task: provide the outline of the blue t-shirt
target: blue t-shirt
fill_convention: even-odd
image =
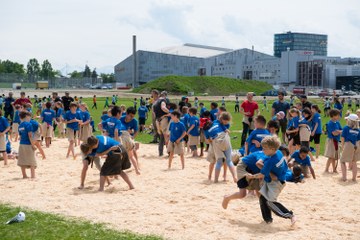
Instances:
[[[19,132],[20,140],[20,144],[29,145],[31,145],[31,142],[29,138],[28,133],[32,133],[32,124],[29,122],[28,122],[25,121],[20,123],[18,131]]]
[[[85,122],[89,120],[90,120],[90,113],[87,111],[80,111],[80,114],[82,118],[82,121]]]
[[[136,133],[138,130],[138,122],[134,117],[130,122],[126,122],[126,115],[120,118],[120,120],[122,124],[122,129],[120,130],[132,130],[135,132],[132,135]]]
[[[47,124],[52,126],[52,124],[56,114],[55,115],[55,111],[51,109],[46,109],[42,111],[41,116],[43,118],[42,123],[47,123]]]
[[[348,126],[345,126],[343,129],[341,136],[342,137],[343,137],[345,142],[350,142],[354,145],[356,145],[356,142],[360,140],[360,133],[359,129],[355,128],[356,129],[352,129]]]
[[[280,181],[285,181],[286,172],[288,168],[286,161],[286,160],[281,152],[282,151],[277,150],[275,154],[272,156],[267,156],[264,160],[264,165],[260,172],[264,175],[264,180],[267,182],[271,182],[270,172],[274,174],[278,179]]]
[[[302,166],[309,166],[310,168],[311,164],[310,157],[307,155],[305,159],[301,159],[300,157],[300,153],[299,150],[296,150],[291,156],[291,158],[295,160],[295,162],[301,165]]]
[[[30,123],[32,126],[32,132],[34,133],[38,130],[39,126],[39,124],[36,120],[32,119],[31,118]]]
[[[249,153],[257,152],[258,151],[262,151],[262,149],[261,144],[259,148],[258,149],[254,143],[252,143],[252,140],[255,140],[261,143],[261,142],[266,136],[270,135],[269,131],[266,129],[254,129],[249,136],[246,141],[247,142],[249,147],[248,146]]]
[[[261,151],[259,151],[250,154],[246,156],[241,159],[244,164],[252,171],[252,174],[255,174],[260,173],[260,169],[256,166],[256,162],[259,160],[263,159],[267,156]]]
[[[120,130],[124,130],[126,129],[122,128],[122,124],[120,120],[115,117],[112,117],[103,122],[103,127],[108,133],[110,135],[108,136],[113,138],[115,135],[115,129],[117,129],[120,137],[121,133]]]
[[[7,118],[6,118],[3,116],[1,116],[0,119],[0,132],[3,132],[4,131],[10,126],[8,121]]]
[[[109,114],[104,114],[101,116],[101,120],[104,121],[108,119],[109,118],[111,118],[107,115]]]
[[[14,110],[13,106],[10,104],[12,103],[16,100],[14,98],[6,97],[4,100],[4,111],[9,112],[13,112]]]
[[[312,128],[311,128],[313,131],[316,124],[317,122],[318,124],[318,125],[315,131],[315,134],[320,134],[322,133],[322,129],[321,116],[320,114],[316,112],[313,116],[312,121]]]
[[[228,128],[228,126],[226,125],[221,124],[220,122],[216,120],[216,121],[213,122],[211,127],[208,129],[204,131],[206,139],[214,139],[222,132],[226,131]]]
[[[200,116],[201,118],[203,114],[207,109],[205,107],[202,107],[200,110]]]
[[[13,123],[17,123],[20,124],[21,120],[20,122],[19,111],[20,110],[16,110],[14,116],[14,118]]]
[[[286,173],[286,182],[295,182],[295,178],[293,173],[289,168]],[[301,174],[298,179],[298,181],[302,181],[304,179],[304,175],[302,174]]]
[[[275,116],[278,112],[283,111],[286,115],[287,113],[290,108],[290,104],[288,102],[284,101],[285,102],[275,101],[272,106],[272,109],[273,107],[275,111],[274,114]]]
[[[177,141],[186,130],[185,125],[181,122],[180,121],[176,123],[171,121],[169,129],[170,133],[170,141],[174,143],[175,142]],[[183,139],[180,140],[183,141]]]
[[[340,141],[340,134],[336,136],[335,136],[331,133],[336,130],[342,130],[342,128],[339,122],[338,121],[334,122],[330,120],[327,124],[327,135],[329,139],[337,139],[335,140]]]
[[[194,127],[190,132],[189,131],[190,135],[194,136],[198,136],[200,135],[199,126],[199,118],[196,116],[191,116],[189,120],[189,129],[193,124],[194,126]]]
[[[64,119],[64,109],[62,108],[58,108],[56,114],[56,118],[58,118],[63,117]]]
[[[96,149],[96,153],[101,153],[105,151],[114,146],[116,146],[120,145],[120,143],[112,138],[111,138],[107,136],[102,136],[100,135],[95,137],[99,140],[98,145],[98,147]],[[107,154],[110,155],[111,153]]]
[[[216,108],[211,110],[210,111],[210,115],[211,121],[215,121],[217,118],[218,108]]]
[[[187,130],[189,127],[189,123],[190,115],[187,113],[183,115],[180,119],[181,123],[182,122],[186,128]]]
[[[140,118],[146,118],[146,114],[148,111],[148,109],[144,106],[140,106],[138,110],[139,119]]]
[[[288,130],[290,127],[294,127],[292,128],[297,129],[299,126],[298,127],[299,123],[299,117],[297,116],[293,117],[289,120],[287,127]]]
[[[69,121],[75,119],[82,120],[82,118],[79,112],[75,111],[77,112],[73,113],[69,110],[65,113],[65,115],[64,119],[67,121]],[[72,130],[77,130],[79,129],[79,125],[78,122],[73,122],[71,123],[67,123],[67,128],[74,129]]]

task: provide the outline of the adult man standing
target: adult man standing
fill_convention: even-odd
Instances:
[[[16,99],[12,104],[14,106],[19,105],[24,106],[24,104],[28,104],[32,105],[32,104],[30,100],[31,99],[26,98],[26,96],[25,92],[21,92],[20,94],[20,98]]]
[[[163,156],[163,149],[166,141],[165,137],[167,130],[169,122],[168,123],[168,118],[163,115],[165,115],[169,113],[169,109],[167,107],[166,97],[166,92],[162,92],[159,99],[158,99],[154,105],[153,110],[153,114],[154,112],[156,120],[158,123],[158,132],[160,136],[159,146],[158,151],[159,149],[159,156]]]
[[[274,117],[277,113],[281,111],[285,113],[285,117],[283,119],[279,120],[280,127],[282,134],[282,141],[285,142],[285,136],[287,125],[287,119],[288,113],[290,109],[290,105],[284,98],[285,93],[283,91],[279,91],[278,94],[278,100],[273,103],[272,108],[272,115],[270,116]]]
[[[241,104],[240,109],[240,113],[244,115],[243,118],[242,122],[243,126],[243,130],[241,140],[241,147],[243,147],[245,143],[247,136],[248,132],[250,134],[254,128],[254,124],[253,117],[258,114],[258,106],[257,102],[253,101],[253,92],[248,92],[247,95],[247,100],[246,100]]]
[[[152,112],[151,117],[152,115],[153,134],[153,140],[149,143],[158,143],[158,140],[159,136],[156,121],[156,117],[154,111],[154,106],[159,98],[159,94],[158,90],[154,89],[153,91],[152,89],[151,96],[152,101],[151,106]]]
[[[307,96],[305,95],[301,95],[300,99],[302,104],[302,109],[307,108],[311,109],[312,103],[308,101],[307,100]]]
[[[62,97],[62,101],[64,106],[64,110],[67,111],[71,110],[70,109],[69,107],[71,102],[75,101],[74,100],[73,98],[69,96],[69,92],[67,90],[65,93],[65,96]]]
[[[8,95],[9,96],[4,99],[4,117],[6,118],[10,117],[11,122],[12,121],[14,116],[14,110],[13,105],[12,105],[15,100],[13,97],[13,93],[11,92],[9,92]]]

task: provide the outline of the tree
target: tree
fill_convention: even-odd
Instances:
[[[98,75],[96,71],[96,69],[95,67],[91,74],[92,83],[94,86],[95,80],[96,80]]]
[[[115,78],[113,73],[109,74],[105,74],[103,73],[100,75],[103,81],[103,83],[111,83],[115,82]]]
[[[34,82],[36,78],[37,79],[39,75],[41,70],[40,67],[39,63],[38,63],[37,59],[33,58],[34,59],[30,59],[27,65],[27,73],[30,81]]]
[[[49,80],[50,79],[54,77],[55,76],[54,73],[53,69],[50,62],[48,60],[44,60],[44,62],[42,64],[40,73],[40,77],[43,79]]]
[[[24,67],[23,65],[16,62],[13,62],[9,60],[3,61],[0,60],[0,73],[14,73],[23,75],[25,72]]]
[[[85,69],[83,73],[83,77],[85,77],[90,78],[91,76],[91,71],[88,65],[85,65]]]
[[[83,76],[83,72],[79,72],[75,70],[75,72],[74,70],[71,74],[70,72],[70,78],[82,78]]]

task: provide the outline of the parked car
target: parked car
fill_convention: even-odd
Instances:
[[[261,94],[261,96],[278,96],[279,90],[269,90]],[[286,91],[280,91],[285,93],[285,96],[287,96],[287,95]]]
[[[342,94],[344,95],[349,96],[357,95],[357,93],[353,91],[346,91]]]
[[[102,84],[101,89],[108,89],[108,87],[104,85],[103,86]]]

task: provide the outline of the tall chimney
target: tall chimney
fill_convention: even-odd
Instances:
[[[136,53],[136,35],[133,35],[133,87],[134,89],[137,85],[136,86],[137,74],[137,66],[136,62],[137,64]]]

